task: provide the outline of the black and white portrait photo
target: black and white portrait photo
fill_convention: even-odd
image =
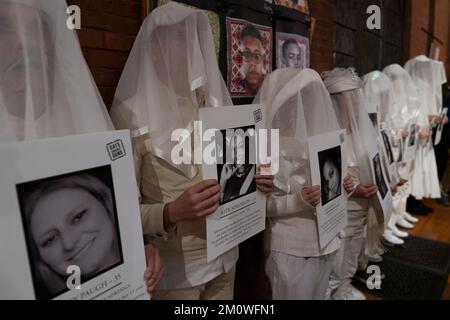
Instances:
[[[81,284],[94,278],[123,263],[122,247],[120,238],[112,175],[111,166],[103,166],[96,168],[16,185],[23,225],[26,237],[28,254],[33,281],[36,299],[41,300],[52,299],[69,290],[66,285],[68,267],[75,266],[81,270]]]
[[[369,113],[369,117],[373,125],[373,126],[377,133],[378,135],[378,114],[376,113]]]
[[[301,69],[308,68],[310,63],[310,46],[308,38],[300,35],[278,32],[276,34],[277,59],[276,64],[278,69],[281,68],[294,68]]]
[[[388,191],[388,189],[384,179],[381,165],[381,161],[380,154],[377,154],[373,159],[373,164],[375,175],[376,185],[377,185],[382,198],[384,200]]]
[[[256,165],[251,163],[250,158],[250,138],[246,136],[238,134],[231,136],[227,136],[227,130],[221,130],[222,144],[217,143],[216,146],[218,160],[217,169],[217,174],[221,189],[220,204],[222,205],[240,198],[256,191],[256,184],[255,180],[256,174]],[[255,133],[255,126],[233,129],[237,130],[241,129],[244,133],[251,129]]]
[[[340,196],[342,193],[342,170],[341,147],[339,146],[331,149],[325,150],[318,153],[320,170],[321,182],[322,205],[324,206],[328,203]]]
[[[387,158],[390,166],[392,164],[396,161],[395,160],[393,153],[392,148],[389,137],[386,131],[384,130],[380,132],[382,133],[381,134],[383,141],[386,153]]]

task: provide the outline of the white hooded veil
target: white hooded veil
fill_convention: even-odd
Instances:
[[[165,160],[182,171],[187,177],[195,176],[192,166],[177,166],[171,162],[171,152],[176,142],[171,142],[171,136],[175,129],[187,129],[193,131],[194,121],[198,119],[198,108],[205,107],[232,106],[231,100],[217,64],[213,37],[208,18],[200,11],[171,2],[154,10],[144,22],[133,47],[120,80],[111,111],[111,118],[118,129],[130,129],[135,137],[149,133],[151,150],[154,155]]]
[[[267,119],[266,126],[270,129],[278,129],[280,137],[280,168],[276,176],[275,185],[280,189],[292,194],[298,192],[300,185],[311,184],[309,162],[308,141],[309,137],[339,130],[339,126],[331,104],[329,95],[319,75],[311,69],[305,69],[301,71],[297,69],[278,69],[266,78],[260,91],[255,99],[255,103],[264,105]]]
[[[41,0],[0,0],[0,143],[5,143],[102,131],[113,129],[108,113],[100,96],[82,54],[75,32],[68,29],[66,25],[67,17],[65,1]]]
[[[386,67],[383,71],[392,81],[397,110],[393,113],[397,116],[401,126],[406,129],[410,123],[417,123],[420,110],[420,102],[417,90],[410,76],[407,71],[397,64],[393,64]]]
[[[424,56],[419,56],[406,63],[405,69],[410,75],[418,90],[420,103],[419,124],[421,127],[421,131],[427,132],[431,132],[432,126],[428,119],[428,115],[437,115],[441,112],[443,99],[442,92],[442,86],[446,81],[445,71],[442,63],[437,61],[432,60]],[[419,141],[416,157],[415,167],[411,182],[411,194],[418,199],[427,198],[440,198],[441,194],[438,176],[436,160],[432,138]]]
[[[331,95],[334,109],[341,127],[347,129],[347,134],[348,163],[350,167],[359,167],[360,181],[363,184],[373,184],[370,154],[369,150],[377,150],[376,142],[377,136],[365,107],[365,99],[361,88],[362,82],[353,69],[334,69],[334,70],[323,74],[325,84]]]
[[[378,150],[377,140],[378,141],[377,133],[369,117],[366,106],[368,101],[364,95],[362,87],[363,84],[353,68],[343,69],[337,68],[329,72],[323,73],[324,81],[332,97],[333,106],[341,126],[347,129],[347,135],[348,165],[351,167],[358,167],[359,173],[359,179],[361,184],[374,184],[372,173],[372,160],[370,156],[371,151]],[[380,247],[380,241],[382,232],[386,221],[378,201],[369,201],[367,217],[367,224],[365,250],[366,255],[372,253]],[[362,260],[367,260],[364,254]],[[348,201],[355,201],[355,198]]]
[[[396,105],[396,97],[394,91],[394,86],[390,78],[386,75],[379,71],[373,71],[363,77],[363,87],[364,95],[367,101],[378,106],[379,120],[381,129],[398,130],[403,127],[404,121]]]
[[[405,64],[405,69],[410,75],[415,84],[418,89],[420,99],[422,104],[426,106],[428,111],[427,115],[439,115],[441,111],[443,102],[442,85],[447,82],[445,71],[445,68],[442,62],[438,61],[432,60],[423,55],[421,55],[409,61]]]

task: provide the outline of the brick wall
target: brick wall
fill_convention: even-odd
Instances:
[[[69,5],[75,4],[79,6],[81,10],[81,21],[82,27],[78,34],[83,53],[91,70],[97,85],[107,107],[110,108],[119,79],[141,24],[142,21],[141,0],[67,0]]]
[[[333,65],[333,32],[334,28],[333,19],[333,0],[314,0],[310,2],[310,6],[312,17],[316,19],[316,24],[315,31],[311,46],[311,68],[319,72],[319,73],[325,71],[332,69]]]
[[[439,59],[446,64],[447,74],[449,77],[450,53],[450,2],[447,0],[410,0],[410,5],[411,17],[407,32],[409,39],[405,39],[408,45],[407,54],[407,59],[410,59],[422,54],[429,55],[429,37],[421,30],[422,28],[434,32],[435,36],[439,38],[445,44],[439,45],[440,49],[440,55]],[[430,1],[434,1],[434,12],[430,12]]]
[[[448,75],[449,59],[449,55],[450,45],[449,41],[450,35],[449,36],[450,26],[450,0],[436,0],[436,4],[434,16],[434,32],[437,37],[445,43],[441,46],[440,55],[439,59],[445,62],[447,69],[447,73]]]

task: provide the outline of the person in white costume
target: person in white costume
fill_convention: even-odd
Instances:
[[[227,300],[233,298],[234,289],[235,267],[238,257],[237,247],[207,263],[206,236],[206,217],[218,210],[221,186],[216,180],[203,180],[199,166],[191,164],[176,164],[172,159],[172,150],[180,142],[171,140],[172,134],[179,128],[193,133],[182,142],[190,145],[192,138],[198,139],[200,132],[194,132],[194,121],[198,120],[198,109],[206,107],[233,106],[218,66],[211,27],[205,13],[176,3],[171,2],[154,10],[144,22],[131,52],[118,86],[111,111],[113,122],[117,127],[131,130],[137,180],[141,195],[141,212],[143,229],[146,241],[155,244],[159,249],[167,270],[155,291],[155,299],[171,300],[176,299],[218,299]],[[271,181],[258,176],[255,181],[260,190],[270,192]]]
[[[113,126],[84,58],[75,32],[67,28],[67,5],[65,1],[42,0],[0,0],[0,144],[58,137],[113,130]],[[146,251],[149,265],[145,275],[148,291],[153,291],[163,271],[157,248],[147,246]]]
[[[364,93],[369,102],[378,106],[379,118],[379,130],[387,130],[390,141],[401,139],[403,133],[405,120],[407,111],[398,107],[396,101],[396,97],[394,91],[394,85],[388,76],[379,71],[375,71],[368,74],[364,77]],[[401,195],[404,193],[402,188],[402,192],[396,192],[393,196],[393,211],[390,220],[382,237],[389,243],[399,245],[404,243],[403,238],[409,237],[407,233],[398,229],[396,225],[398,223],[412,227],[403,216],[403,210],[401,210]],[[397,164],[394,168],[396,172],[388,175],[391,188],[398,191],[398,182],[394,175],[398,175]],[[379,136],[379,145],[381,150],[385,149],[382,138]],[[386,167],[389,165],[385,161]],[[404,184],[405,180],[400,183]]]
[[[393,90],[396,103],[395,102],[396,111],[393,112],[393,116],[397,118],[401,137],[404,141],[403,146],[407,144],[405,138],[409,136],[409,132],[411,125],[417,124],[420,104],[417,90],[413,83],[411,78],[408,73],[399,64],[394,64],[385,68],[383,71],[391,80],[393,85]],[[397,208],[398,214],[404,219],[398,219],[397,223],[402,227],[409,229],[419,220],[406,211],[406,203],[411,191],[411,184],[410,180],[412,176],[414,168],[414,161],[403,161],[399,166],[400,178],[407,182],[398,188],[398,193],[400,197],[399,205]]]
[[[411,181],[411,194],[418,200],[425,198],[440,198],[441,196],[435,154],[433,146],[432,131],[433,127],[438,123],[443,101],[442,92],[442,86],[446,81],[445,69],[443,63],[428,58],[422,55],[408,61],[405,65],[405,69],[410,75],[418,91],[420,103],[420,110],[418,122],[421,128],[421,133],[419,139],[414,172]]]
[[[337,236],[324,250],[320,250],[315,213],[315,208],[320,201],[321,195],[320,187],[311,185],[308,150],[308,137],[339,130],[339,125],[333,110],[329,95],[319,75],[311,69],[300,70],[287,68],[274,71],[264,82],[262,88],[255,99],[255,103],[265,105],[267,124],[269,129],[279,129],[280,145],[279,171],[275,176],[275,191],[267,197],[267,208],[268,224],[265,235],[265,246],[268,257],[266,263],[266,272],[272,287],[272,298],[276,300],[320,300],[324,299],[330,274],[340,242]],[[344,187],[350,193],[353,189],[353,183],[346,177]]]
[[[376,134],[365,107],[365,101],[362,90],[362,82],[353,69],[337,69],[323,74],[324,82],[331,96],[335,112],[341,128],[347,131],[347,140],[349,175],[352,176],[357,185],[355,190],[348,200],[348,219],[349,223],[343,233],[341,246],[330,281],[329,295],[334,300],[365,300],[364,295],[351,285],[351,280],[358,268],[358,258],[364,245],[364,231],[367,221],[367,217],[371,201],[376,195],[379,190],[372,177],[370,153],[370,146],[375,149]]]

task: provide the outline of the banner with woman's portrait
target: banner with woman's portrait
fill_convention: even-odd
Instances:
[[[311,182],[312,186],[320,186],[321,190],[321,202],[316,208],[316,213],[320,246],[323,250],[348,224],[347,211],[347,196],[344,189],[343,184],[344,179],[347,174],[347,154],[346,135],[345,131],[338,131],[309,138],[309,150],[311,174]]]
[[[0,299],[25,299],[48,300],[52,299],[91,300],[101,299],[110,300],[149,299],[143,277],[146,266],[136,184],[132,162],[132,150],[128,131],[111,132],[42,140],[0,146],[0,160],[3,169],[0,174],[0,254],[8,259],[3,260],[0,276]]]

